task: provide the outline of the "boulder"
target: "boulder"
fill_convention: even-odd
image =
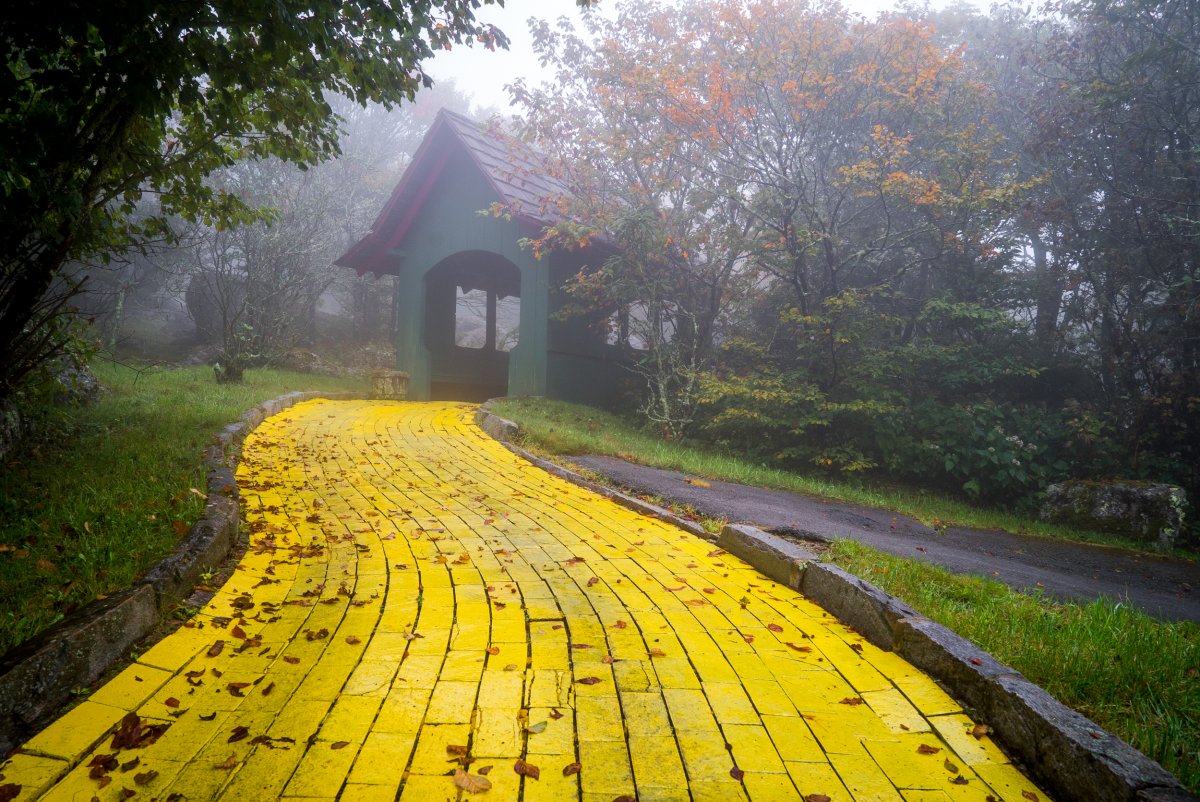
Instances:
[[[1168,549],[1177,543],[1184,524],[1188,500],[1182,488],[1173,485],[1133,481],[1069,481],[1047,487],[1041,510],[1043,520],[1106,533],[1126,538],[1161,549]]]

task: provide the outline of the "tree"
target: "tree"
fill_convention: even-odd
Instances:
[[[0,213],[8,223],[0,234],[0,398],[10,394],[19,381],[60,347],[55,327],[73,287],[50,291],[71,259],[103,258],[169,232],[170,216],[227,228],[256,218],[246,202],[203,179],[240,160],[271,157],[308,167],[337,151],[337,118],[325,99],[326,92],[390,106],[411,98],[420,86],[432,83],[419,64],[437,48],[478,41],[489,47],[507,45],[502,32],[473,20],[481,0],[355,1],[223,0],[198,4],[137,0],[133,2],[70,2],[49,14],[30,0],[17,0],[0,11],[0,39],[6,51],[6,69],[0,72],[0,95],[7,101],[0,115]],[[136,220],[129,214],[144,195],[155,199],[158,213]]]

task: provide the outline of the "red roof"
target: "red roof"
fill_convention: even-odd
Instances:
[[[336,265],[354,268],[358,274],[391,272],[385,254],[399,245],[420,210],[453,152],[455,142],[462,146],[496,194],[496,200],[509,208],[516,219],[542,228],[560,221],[555,200],[567,194],[566,185],[547,173],[544,157],[525,144],[491,127],[481,125],[461,115],[442,109],[427,132],[403,176],[372,226],[372,230],[335,261]]]

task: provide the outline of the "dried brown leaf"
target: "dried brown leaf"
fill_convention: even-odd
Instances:
[[[540,778],[540,770],[537,765],[518,759],[514,765],[514,771],[519,775],[527,777],[536,780]]]
[[[454,785],[466,792],[473,794],[482,793],[488,790],[492,787],[490,780],[483,776],[469,774],[461,768],[455,770],[453,777]]]

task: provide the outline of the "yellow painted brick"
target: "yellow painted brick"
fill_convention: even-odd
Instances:
[[[538,765],[541,773],[539,781],[525,781],[523,788],[522,802],[561,802],[578,799],[580,794],[580,774],[563,777],[562,769],[568,765],[577,761],[574,752],[560,753],[531,756],[531,761]],[[608,796],[605,802],[611,802],[612,797]],[[495,769],[498,773],[504,769]]]
[[[633,692],[620,694],[621,710],[630,736],[669,736],[673,732],[666,706],[661,693],[653,692]]]
[[[457,802],[459,795],[459,789],[454,785],[451,777],[443,774],[434,776],[410,774],[407,778],[401,790],[399,802]]]
[[[586,769],[581,772],[581,785],[584,793],[598,793],[611,794],[610,798],[624,794],[635,795],[635,789],[628,750],[624,741],[602,741],[588,740],[581,736],[579,747],[580,762]]]
[[[785,773],[786,769],[775,748],[767,729],[760,725],[723,725],[722,730],[727,741],[732,747],[731,753],[735,762],[742,771],[760,773]]]
[[[660,686],[665,689],[700,689],[702,684],[687,658],[656,658],[652,662]]]
[[[747,772],[743,779],[748,796],[756,802],[789,802],[797,799],[797,791],[788,774],[784,773],[765,773]]]
[[[714,683],[704,682],[702,688],[716,718],[722,725],[737,724],[760,724],[760,718],[744,689],[739,683]]]
[[[887,690],[862,692],[861,696],[885,725],[894,733],[915,733],[932,731],[927,721],[899,690],[892,688]]]
[[[60,759],[18,753],[11,756],[0,765],[0,783],[12,783],[22,787],[21,795],[17,798],[21,800],[31,799],[39,796],[48,788],[65,775],[70,767],[69,763]]]
[[[798,793],[802,797],[814,794],[828,796],[832,802],[857,802],[854,798],[830,763],[789,762],[785,765]]]
[[[901,789],[900,794],[906,802],[952,802],[950,798],[943,791],[937,790],[911,790]]]
[[[555,755],[573,753],[575,740],[575,711],[568,708],[559,709],[538,707],[533,707],[528,710],[528,721],[534,726],[545,722],[546,727],[539,732],[528,732],[527,737],[527,751],[531,754],[542,754]],[[551,715],[555,710],[559,717]]]
[[[802,716],[797,715],[785,716],[763,715],[762,720],[780,757],[786,762],[809,762],[826,761],[826,755]]]
[[[519,720],[519,708],[502,708],[491,707],[478,709],[474,712],[475,726],[471,750],[472,754],[479,758],[518,758],[522,753],[524,737]]]
[[[481,708],[493,707],[502,708],[518,708],[522,705],[524,693],[524,674],[521,672],[497,670],[488,670],[483,672],[479,686],[477,706]]]
[[[691,794],[692,802],[747,802],[748,798],[742,786],[726,782],[702,782],[690,781],[687,787]]]
[[[319,733],[322,740],[361,743],[365,738],[382,703],[382,699],[374,697],[350,696],[346,695],[339,698],[321,725]]]
[[[995,763],[978,763],[971,767],[990,788],[1001,802],[1028,802],[1027,793],[1034,795],[1039,802],[1051,802],[1052,798],[1011,765]]]
[[[470,651],[459,651],[453,650],[447,653],[438,677],[439,681],[459,681],[477,683],[485,667],[487,654],[482,648]]]
[[[903,802],[898,791],[871,756],[865,752],[859,754],[830,754],[831,763],[840,776],[856,802]]]
[[[398,781],[396,785],[375,785],[352,783],[347,783],[339,799],[356,802],[393,802],[397,797]]]
[[[434,687],[426,714],[426,721],[431,724],[466,723],[470,721],[479,686],[475,682],[440,681]]]
[[[354,668],[347,683],[341,692],[348,695],[384,696],[390,688],[397,669],[397,663],[390,661],[363,660]]]
[[[663,689],[662,694],[669,711],[673,727],[678,731],[718,731],[718,725],[709,706],[708,700],[703,691],[686,689]]]
[[[391,787],[393,800],[409,757],[415,745],[416,737],[410,733],[386,733],[373,731],[367,737],[357,756],[348,778],[348,783],[376,786]],[[343,794],[348,800],[356,797]]]
[[[454,767],[455,761],[448,756],[446,749],[448,745],[467,746],[471,728],[465,724],[450,724],[448,725],[426,725],[419,731],[416,749],[411,764],[411,772],[418,774],[441,774]]]
[[[978,739],[970,734],[976,723],[966,715],[958,714],[931,717],[929,721],[941,737],[960,760],[969,765],[975,765],[987,762],[1002,764],[1011,762],[988,735]]]
[[[677,742],[672,736],[640,736],[631,734],[628,743],[629,753],[639,798],[646,799],[652,789],[667,789],[673,792],[686,787],[687,780]]]
[[[926,716],[934,716],[960,712],[961,706],[930,678],[923,675],[909,675],[892,678],[895,685],[902,691],[912,704]]]
[[[593,697],[578,697],[575,701],[576,726],[581,740],[602,741],[623,741],[626,735],[619,701],[616,696],[597,696]]]
[[[738,782],[729,774],[735,763],[726,747],[726,740],[720,732],[699,730],[678,733],[677,739],[690,782],[732,784]]]
[[[109,730],[115,726],[128,711],[88,700],[79,705],[47,727],[23,745],[24,751],[37,755],[73,760],[81,756],[101,741]]]

